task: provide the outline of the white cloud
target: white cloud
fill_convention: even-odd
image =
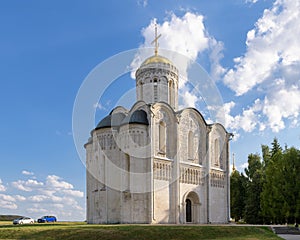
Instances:
[[[0,178],[0,192],[5,192],[7,188],[4,186],[2,181]]]
[[[148,4],[148,0],[138,0],[137,2],[138,6],[141,6],[146,7]]]
[[[75,190],[63,190],[62,192],[68,195],[70,195],[76,197],[83,197],[84,195],[85,194],[81,191]]]
[[[6,201],[15,202],[16,201],[14,197],[9,195],[4,194],[0,194],[0,198]]]
[[[300,0],[277,0],[271,9],[266,9],[262,17],[255,23],[255,28],[249,31],[247,35],[247,50],[245,54],[235,60],[236,63],[234,69],[229,70],[224,80],[227,85],[239,95],[245,94],[254,87],[273,78],[276,73],[280,73],[286,75],[283,70],[297,71],[297,65],[293,65],[300,62],[300,46],[298,41],[300,34],[299,24],[300,20]],[[291,81],[295,81],[297,79],[290,79]]]
[[[26,171],[28,170],[23,170],[22,173],[23,175],[27,175],[31,176],[35,174],[32,172]]]
[[[77,219],[81,220],[84,219],[84,210],[83,208],[84,204],[83,199],[84,193],[74,188],[72,184],[63,180],[61,177],[54,175],[48,175],[44,181],[30,179],[26,180],[18,180],[11,183],[14,188],[23,192],[26,195],[16,194],[17,195],[9,194],[0,194],[0,210],[5,209],[9,209],[13,210],[19,208],[18,212],[21,211],[35,217],[40,217],[40,215],[51,214],[58,216],[62,220],[72,220]],[[22,201],[22,206],[17,204]]]
[[[105,106],[103,106],[103,103],[102,105],[99,101],[98,103],[96,103],[92,106],[96,109],[102,110],[106,110]]]
[[[232,101],[224,104],[223,109],[225,117],[225,122],[224,126],[232,131],[234,131],[235,138],[233,139],[235,139],[240,135],[236,132],[241,129],[245,131],[246,132],[251,132],[257,127],[259,127],[260,132],[261,131],[265,129],[265,124],[261,120],[261,115],[259,114],[262,110],[264,105],[263,104],[260,100],[261,99],[256,99],[252,105],[242,110],[242,113],[234,116],[232,116],[231,112],[233,108],[234,108],[236,104]]]
[[[196,107],[196,103],[198,99],[197,96],[196,96],[191,93],[187,91],[185,91],[181,96],[183,100],[183,106]]]
[[[49,213],[49,210],[48,210],[44,208],[28,208],[25,210],[29,213],[33,213],[43,215],[41,214]]]
[[[0,199],[0,208],[9,209],[16,209],[18,208],[17,204],[16,204],[12,202],[7,201]]]
[[[64,209],[64,205],[62,204],[57,203],[52,205],[54,206],[54,207],[58,209]]]
[[[26,197],[25,197],[21,195],[15,195],[15,199],[18,201],[26,201]]]
[[[245,0],[246,3],[253,3],[254,4],[258,2],[258,0]]]
[[[252,132],[257,126],[259,131],[264,131],[268,127],[274,132],[278,132],[285,128],[285,119],[290,120],[290,127],[297,127],[299,122],[300,102],[300,89],[295,86],[288,89],[282,88],[283,89],[278,89],[266,96],[263,100],[257,99],[254,102],[249,108],[243,109],[242,113],[235,116],[232,116],[230,113],[234,105],[227,103],[224,105],[226,122],[225,126],[232,130],[237,130],[242,129],[246,132]]]
[[[52,196],[56,191],[57,190],[45,188],[41,188],[40,190],[39,188],[39,192],[47,196]]]
[[[15,204],[16,199],[13,197],[9,195],[4,194],[0,194],[0,208],[9,209],[17,209],[18,207],[16,203]]]
[[[219,79],[226,71],[226,69],[221,66],[220,61],[224,56],[222,50],[223,52],[224,47],[222,42],[218,41],[217,41],[213,38],[211,38],[209,43],[210,45],[211,52],[210,52],[209,56],[211,64],[211,68],[210,75],[214,80],[219,80]]]
[[[44,195],[33,195],[35,196],[31,196],[27,199],[33,202],[42,202],[48,199],[49,199],[49,197]]]
[[[183,103],[191,103],[195,105],[195,101],[200,98],[194,94],[186,94],[188,90],[185,86],[187,79],[187,70],[191,63],[195,62],[200,54],[208,54],[208,60],[210,63],[211,75],[217,80],[225,71],[219,62],[222,57],[223,44],[210,36],[205,27],[204,22],[204,17],[203,15],[187,12],[181,18],[172,13],[170,14],[169,19],[165,20],[162,24],[157,23],[156,19],[153,19],[149,25],[142,30],[142,34],[144,38],[144,42],[140,47],[140,51],[131,64],[133,70],[137,69],[145,59],[153,55],[154,51],[151,44],[154,38],[154,34],[155,24],[157,24],[158,32],[161,36],[159,39],[159,49],[158,53],[171,60],[178,69],[181,76],[179,83],[179,89],[182,94]],[[132,71],[131,77],[134,78],[135,71]]]
[[[61,178],[55,175],[50,175],[48,176],[47,177],[46,184],[48,187],[62,189],[73,189],[73,185],[64,181],[61,180]]]
[[[299,113],[300,109],[300,90],[298,86],[291,86],[293,87],[279,89],[276,92],[272,93],[264,99],[264,103],[263,112],[268,118],[268,124],[271,129],[275,132],[277,132],[285,127],[284,118],[288,118],[292,119],[292,124],[297,126]]]
[[[285,128],[288,122],[292,126],[298,126],[300,106],[300,46],[299,42],[300,34],[300,0],[277,0],[270,9],[265,9],[262,17],[256,23],[254,28],[248,32],[246,41],[247,49],[244,55],[235,59],[235,64],[234,68],[228,70],[224,78],[224,83],[234,91],[237,96],[245,95],[252,90],[258,90],[262,97],[237,116],[231,118],[230,125],[234,129],[241,128],[247,131],[251,131],[257,127],[261,131],[270,128],[273,132],[277,132]]]
[[[26,180],[28,181],[21,180],[17,180],[19,181],[12,182],[12,186],[16,188],[17,189],[24,191],[29,192],[33,191],[33,189],[40,187],[44,185],[42,182],[38,182],[38,181],[31,179]]]

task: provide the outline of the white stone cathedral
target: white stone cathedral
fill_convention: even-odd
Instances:
[[[136,72],[136,89],[137,101],[130,110],[120,107],[114,108],[109,115],[103,118],[92,132],[89,141],[85,144],[86,152],[87,182],[87,222],[93,224],[102,223],[174,223],[178,224],[195,223],[228,223],[230,218],[229,151],[229,141],[232,135],[220,124],[207,124],[199,111],[194,108],[186,108],[178,111],[178,71],[171,61],[164,57],[157,54],[157,46],[155,54],[144,61]]]

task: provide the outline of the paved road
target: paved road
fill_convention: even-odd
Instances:
[[[300,240],[300,235],[296,235],[286,234],[279,234],[278,236],[286,240]]]

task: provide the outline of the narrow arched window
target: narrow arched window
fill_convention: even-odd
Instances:
[[[125,170],[126,180],[125,185],[126,183],[125,190],[129,191],[130,189],[130,156],[127,154],[125,154]]]
[[[217,166],[219,166],[219,158],[220,154],[219,141],[218,139],[215,139],[214,144],[214,164]]]
[[[154,102],[157,102],[158,100],[158,85],[156,77],[153,82],[154,82]]]
[[[194,133],[191,131],[189,131],[188,136],[188,158],[189,160],[193,160],[194,158]]]
[[[173,105],[173,82],[171,79],[169,82],[169,86],[168,91],[169,89],[168,93],[169,91],[169,103],[172,107]]]
[[[103,186],[101,190],[105,190],[106,188],[107,181],[106,180],[106,170],[107,172],[106,165],[106,157],[107,156],[103,155],[103,159],[102,174],[102,182]]]
[[[159,152],[165,154],[166,152],[166,127],[165,123],[161,121],[159,124]]]
[[[139,96],[138,100],[143,100],[143,84],[141,81],[139,84],[139,89],[140,87],[139,91],[140,97]]]

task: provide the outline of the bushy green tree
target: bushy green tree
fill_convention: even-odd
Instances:
[[[299,216],[299,208],[298,203],[299,205],[300,189],[300,151],[293,147],[285,150],[284,154],[283,154],[281,174],[282,182],[282,188],[281,190],[284,197],[284,212],[283,212],[286,222],[292,222],[296,221]]]
[[[245,170],[246,176],[243,183],[245,192],[243,200],[244,205],[240,204],[238,196],[240,186],[239,179],[242,179],[242,174],[237,173],[233,173],[231,177],[232,181],[231,189],[233,198],[231,205],[233,211],[232,216],[240,218],[242,216],[247,223],[291,223],[300,222],[300,151],[293,147],[289,148],[286,144],[284,151],[275,137],[270,148],[266,145],[262,145],[262,162],[258,154],[248,154],[248,166]]]
[[[245,171],[247,178],[246,190],[245,211],[245,216],[244,218],[247,223],[255,224],[256,223],[261,223],[262,221],[261,214],[260,201],[260,197],[262,189],[261,178],[262,180],[262,165],[260,156],[257,154],[250,154],[248,157],[248,166],[245,170]]]
[[[230,178],[230,200],[231,212],[231,216],[236,222],[243,218],[244,216],[245,202],[245,187],[246,179],[244,175],[239,173],[237,170],[234,170],[231,175]]]
[[[286,145],[284,152],[275,137],[272,143],[272,148],[269,155],[270,157],[265,165],[264,173],[263,188],[261,198],[262,214],[266,223],[293,223],[299,218],[299,214],[300,180],[300,151],[293,147],[289,149]]]
[[[277,138],[273,138],[272,147],[268,155],[267,148],[261,148],[266,157],[267,162],[264,162],[264,174],[262,191],[261,196],[261,203],[262,213],[264,220],[264,222],[269,223],[276,223],[280,222],[283,216],[282,215],[283,197],[280,191],[282,183],[281,175],[282,175],[281,171],[282,157],[282,150],[278,142]]]

